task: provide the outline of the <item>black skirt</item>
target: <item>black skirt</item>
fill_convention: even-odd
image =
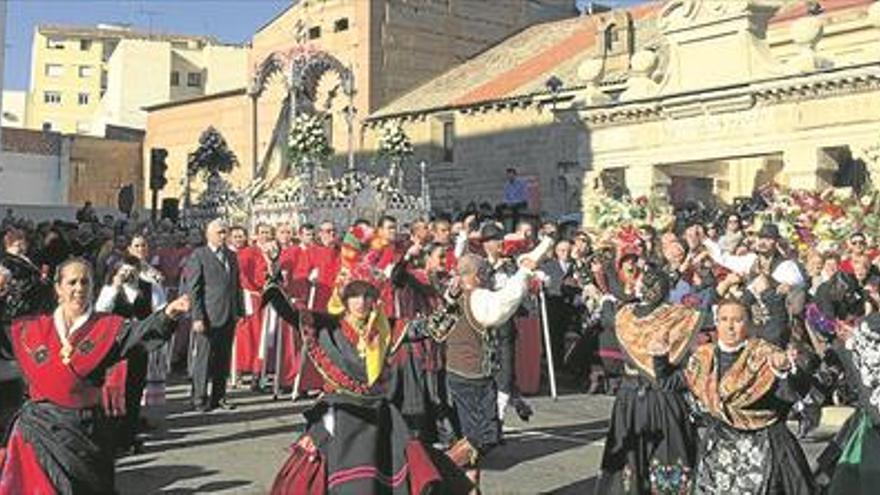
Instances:
[[[601,466],[602,471],[596,489],[596,494],[618,494],[689,493],[692,480],[692,470],[696,460],[697,442],[696,427],[690,419],[689,409],[681,393],[660,390],[645,378],[627,376],[624,380],[617,394],[613,408],[610,428],[606,439]]]
[[[717,420],[712,419],[702,437],[699,464],[697,468],[695,494],[751,494],[808,495],[816,492],[809,466],[801,448],[796,439],[782,422],[754,431],[737,430]]]

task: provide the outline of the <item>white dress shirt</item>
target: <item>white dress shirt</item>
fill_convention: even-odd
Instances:
[[[758,255],[753,252],[748,253],[744,255],[735,255],[730,253],[724,252],[718,244],[710,239],[705,239],[703,243],[713,261],[726,268],[740,275],[746,275],[750,273],[754,264],[758,260]],[[786,259],[779,263],[770,276],[778,283],[796,287],[805,283],[802,273],[794,261]]]
[[[476,322],[481,325],[489,328],[497,326],[506,322],[514,315],[528,291],[528,282],[532,275],[531,271],[521,267],[513,276],[506,280],[503,286],[496,290],[481,288],[473,290],[470,295],[470,308]]]

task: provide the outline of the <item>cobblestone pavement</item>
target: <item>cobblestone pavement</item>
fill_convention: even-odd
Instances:
[[[204,415],[187,411],[186,386],[177,385],[170,388],[167,419],[163,428],[149,439],[142,454],[121,459],[117,468],[117,487],[121,494],[189,494],[193,493],[262,494],[268,491],[278,468],[286,457],[286,449],[303,427],[301,412],[309,403],[292,404],[289,400],[273,401],[271,397],[238,390],[232,392],[231,398],[238,406],[237,410],[214,412]],[[529,398],[536,413],[528,424],[512,417],[505,426],[507,440],[486,459],[482,485],[485,494],[577,494],[592,493],[613,401],[611,397],[575,394],[562,396],[555,401],[547,397]],[[826,433],[815,443],[806,443],[805,448],[812,459],[818,454]]]

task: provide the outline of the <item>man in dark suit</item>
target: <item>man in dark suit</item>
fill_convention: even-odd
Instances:
[[[192,368],[192,401],[195,409],[204,412],[214,408],[233,409],[233,405],[226,401],[226,382],[229,374],[234,332],[237,320],[244,314],[242,292],[239,280],[239,271],[236,255],[226,247],[227,226],[224,221],[217,219],[208,224],[206,231],[206,245],[195,250],[189,258],[185,269],[186,287],[192,300],[192,329],[195,348],[195,355]],[[211,381],[210,403],[208,401],[208,385]]]
[[[571,303],[571,299],[564,282],[572,276],[573,264],[570,257],[571,249],[571,244],[568,240],[564,239],[557,242],[554,251],[554,258],[546,261],[541,265],[540,270],[546,275],[545,290],[554,364],[559,369],[563,364],[565,334],[569,327],[574,309]]]

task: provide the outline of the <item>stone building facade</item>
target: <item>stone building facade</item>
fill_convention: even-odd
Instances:
[[[535,185],[533,210],[554,214],[578,211],[583,196],[610,177],[623,182],[633,195],[665,194],[678,203],[691,199],[730,201],[749,194],[756,185],[772,180],[800,187],[820,187],[838,181],[841,169],[857,164],[880,139],[878,72],[880,68],[880,5],[868,0],[825,0],[821,16],[808,16],[802,2],[752,2],[744,0],[676,0],[647,3],[630,9],[534,26],[456,67],[373,113],[367,121],[363,149],[375,149],[381,126],[399,122],[416,145],[414,160],[430,163],[432,192],[440,209],[449,209],[475,198],[495,203],[501,200],[506,167],[515,167]],[[550,78],[561,80],[562,88],[549,89]]]
[[[142,142],[135,140],[116,140],[90,136],[64,136],[69,142],[67,204],[80,205],[90,200],[94,206],[117,208],[118,202],[118,194],[122,187],[131,184],[134,188],[135,205],[140,204],[140,199],[149,195],[144,193],[143,182]]]

